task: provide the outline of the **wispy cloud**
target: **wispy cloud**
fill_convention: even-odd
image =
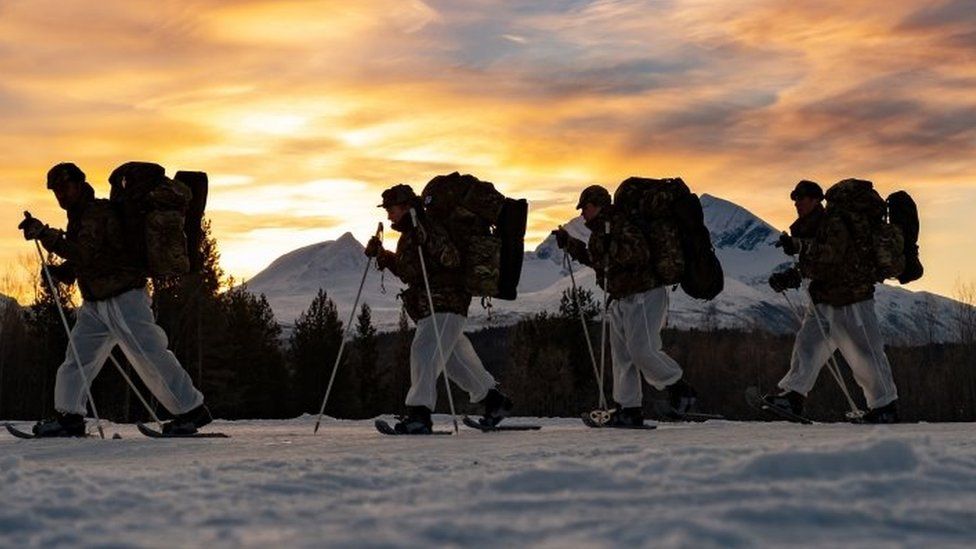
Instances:
[[[207,169],[215,182],[210,207],[226,265],[235,274],[248,276],[293,247],[352,231],[365,236],[381,217],[375,197],[387,185],[403,181],[419,187],[433,175],[461,169],[497,183],[506,192],[531,198],[530,237],[540,240],[556,222],[572,216],[577,190],[593,182],[612,185],[631,174],[682,175],[698,190],[733,199],[781,226],[790,220],[783,190],[804,176],[827,183],[854,174],[875,179],[883,192],[906,186],[925,205],[946,194],[970,200],[976,188],[976,59],[976,12],[966,0],[926,3],[898,0],[879,6],[833,0],[718,2],[627,0],[544,0],[539,2],[378,0],[360,2],[243,0],[158,2],[111,0],[97,2],[39,0],[0,4],[0,216],[14,221],[26,207],[55,224],[64,220],[43,187],[45,169],[62,159],[79,162],[100,191],[113,166],[130,159],[156,160],[171,169]],[[961,208],[923,208],[923,249],[929,264],[923,287],[948,292],[958,275],[976,272],[976,259],[960,258],[949,243],[976,231],[976,221]],[[13,258],[23,245],[12,229],[0,235],[0,258]]]

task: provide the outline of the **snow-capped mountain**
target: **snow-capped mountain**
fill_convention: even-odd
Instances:
[[[689,298],[679,289],[671,293],[669,325],[681,328],[737,328],[757,326],[776,333],[793,332],[797,325],[794,310],[783,296],[772,291],[766,282],[770,273],[789,265],[790,259],[773,246],[780,231],[747,210],[731,202],[706,194],[701,197],[705,219],[726,275],[724,291],[715,300],[705,302]],[[307,308],[318,288],[323,287],[339,307],[343,320],[347,318],[367,262],[362,244],[347,232],[339,239],[297,249],[279,258],[247,283],[249,291],[266,295],[279,321],[288,326]],[[556,311],[562,293],[572,285],[563,255],[551,235],[532,251],[526,253],[519,289],[519,298],[515,301],[494,300],[491,315],[475,301],[470,310],[469,328],[511,324],[523,316],[545,310]],[[947,341],[953,338],[952,319],[958,303],[945,297],[925,292],[913,292],[897,286],[881,285],[876,294],[877,310],[886,336],[890,342],[911,343],[930,341]],[[374,322],[382,331],[392,329],[397,322],[401,306],[395,297],[403,287],[395,277],[385,276],[385,294],[381,290],[381,274],[371,267],[366,278],[361,301],[370,304]],[[593,271],[573,263],[577,284],[591,290],[602,300],[602,292],[596,285]],[[563,225],[573,236],[585,240],[589,232],[578,217]],[[794,291],[787,295],[796,309],[806,306],[805,294]]]

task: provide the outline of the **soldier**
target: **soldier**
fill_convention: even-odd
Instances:
[[[802,416],[805,397],[812,388],[824,363],[839,349],[850,366],[856,381],[863,390],[870,411],[861,420],[871,423],[894,423],[898,421],[897,394],[874,306],[874,292],[877,278],[871,261],[864,261],[842,216],[830,215],[823,206],[824,193],[818,183],[802,180],[789,195],[796,207],[798,218],[790,227],[790,234],[783,233],[778,244],[789,255],[799,255],[798,267],[770,275],[769,284],[777,292],[801,287],[802,279],[810,279],[808,290],[812,302],[805,315],[794,343],[790,369],[778,385],[783,391],[763,397],[770,404]]]
[[[121,348],[149,390],[175,418],[162,426],[165,434],[190,434],[212,421],[203,396],[193,385],[189,376],[169,349],[166,335],[155,322],[146,285],[146,275],[127,251],[120,221],[108,200],[95,198],[94,190],[86,181],[85,174],[73,163],[62,163],[53,167],[47,174],[47,187],[54,193],[60,207],[67,212],[68,224],[66,232],[51,228],[34,218],[27,217],[19,226],[27,240],[39,240],[46,249],[64,259],[62,264],[48,267],[51,274],[58,282],[70,284],[77,280],[83,300],[70,336],[81,364],[77,363],[69,345],[65,360],[58,370],[55,388],[55,417],[37,422],[32,431],[39,437],[59,437],[84,436],[87,392],[84,380],[93,381],[116,344]]]
[[[625,214],[614,209],[609,192],[598,184],[584,189],[577,205],[591,233],[587,244],[572,237],[562,227],[556,232],[557,244],[578,261],[595,269],[597,282],[608,292],[613,379],[613,397],[619,408],[611,415],[610,426],[629,427],[642,425],[644,420],[642,408],[642,376],[655,388],[668,391],[669,401],[675,412],[681,414],[688,412],[696,403],[696,391],[684,380],[682,368],[663,351],[660,333],[666,322],[669,303],[667,289],[656,277],[653,271],[651,250],[641,230]],[[605,235],[605,227],[609,222],[609,235]]]
[[[459,252],[442,226],[425,216],[419,199],[408,185],[399,184],[383,192],[380,207],[385,208],[393,228],[401,233],[395,252],[384,250],[380,240],[374,236],[368,243],[365,253],[370,257],[376,257],[378,268],[387,269],[408,285],[401,295],[407,313],[417,326],[411,349],[411,386],[406,397],[407,416],[395,425],[395,431],[405,434],[430,434],[432,430],[431,414],[436,402],[436,382],[442,367],[441,352],[447,361],[446,368],[449,378],[468,393],[472,403],[482,402],[484,406],[484,424],[497,425],[512,409],[512,401],[498,390],[496,381],[486,370],[463,331],[472,295],[466,290]],[[423,250],[434,310],[432,317],[421,266],[419,247]],[[440,333],[441,350],[437,349],[438,342],[435,332],[435,321]],[[413,226],[411,210],[417,215],[418,227]]]

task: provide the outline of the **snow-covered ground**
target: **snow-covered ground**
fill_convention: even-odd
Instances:
[[[314,417],[285,421],[217,422],[214,427],[233,436],[228,440],[153,440],[140,437],[131,426],[110,425],[107,433],[121,432],[123,440],[69,440],[19,441],[4,435],[0,442],[0,547],[63,547],[412,546],[678,547],[825,546],[881,547],[970,546],[976,543],[976,444],[972,424],[911,424],[881,427],[719,422],[662,425],[657,431],[589,430],[574,420],[545,420],[541,432],[484,434],[468,430],[459,437],[386,437],[375,432],[369,421],[329,421],[316,437],[311,434]]]

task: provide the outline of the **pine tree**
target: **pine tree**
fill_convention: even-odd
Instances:
[[[394,365],[391,378],[392,384],[389,393],[397,395],[397,401],[402,402],[402,395],[405,395],[410,385],[410,357],[413,334],[410,328],[407,315],[405,309],[401,309],[400,315],[398,321],[398,328],[396,333],[394,359]]]
[[[378,354],[377,343],[377,330],[372,324],[370,307],[364,303],[357,318],[356,332],[353,341],[358,360],[359,393],[361,398],[363,416],[370,417],[383,413],[379,409],[381,389],[378,376],[377,367]]]
[[[560,299],[559,312],[560,316],[572,319],[578,319],[581,310],[585,319],[588,322],[592,321],[600,312],[600,303],[593,296],[593,292],[585,288],[577,287],[576,289],[568,288],[563,291]]]
[[[208,367],[205,395],[216,416],[229,418],[252,417],[283,417],[293,412],[288,393],[288,374],[280,344],[281,330],[264,295],[254,296],[242,285],[221,294],[223,340],[213,368]]]
[[[32,407],[38,415],[50,415],[54,410],[53,395],[57,369],[65,358],[68,345],[68,338],[58,310],[58,302],[63,310],[69,326],[73,326],[75,318],[75,311],[71,298],[71,289],[68,285],[56,284],[56,293],[52,292],[45,278],[40,285],[34,301],[26,310],[25,319],[31,344],[33,351],[27,376],[32,380],[33,394],[37,395],[38,406]]]
[[[317,413],[328,384],[343,335],[343,327],[335,304],[323,289],[319,289],[309,308],[300,315],[296,321],[290,340],[289,356],[294,377],[296,398],[302,412]],[[358,397],[355,380],[355,371],[343,364],[339,364],[326,412],[336,417],[354,417],[358,412]]]

